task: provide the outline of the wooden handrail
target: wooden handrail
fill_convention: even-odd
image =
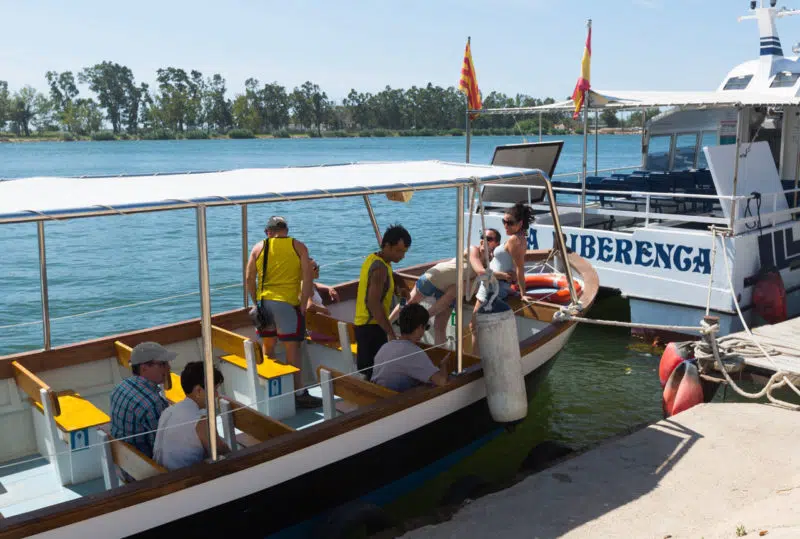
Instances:
[[[41,390],[46,390],[54,416],[59,416],[61,411],[57,395],[52,390],[49,386],[17,361],[12,361],[12,366],[15,381],[18,387],[26,393],[31,400],[44,406],[42,401]]]

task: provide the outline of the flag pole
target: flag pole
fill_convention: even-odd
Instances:
[[[588,140],[588,112],[590,100],[589,90],[585,90],[584,94],[583,113],[583,144],[582,167],[581,201],[581,221],[580,219],[581,228],[585,228],[586,194],[587,164]],[[587,29],[591,30],[591,19],[587,19]]]
[[[471,124],[469,110],[469,96],[465,94],[465,131],[466,153],[466,158],[465,162],[470,164],[471,129]],[[471,40],[471,36],[468,36],[468,41],[467,46],[469,49]]]

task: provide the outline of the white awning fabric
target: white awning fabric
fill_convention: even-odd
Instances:
[[[650,91],[598,91],[590,90],[589,109],[613,108],[618,109],[632,109],[648,107],[721,107],[750,106],[775,106],[800,105],[800,97],[782,94],[769,94],[741,91],[680,91],[672,92]],[[486,109],[479,112],[489,114],[515,114],[575,110],[572,99],[541,106],[500,109]]]
[[[399,191],[436,189],[472,184],[476,179],[483,183],[511,183],[516,180],[546,177],[540,171],[507,167],[427,161],[412,162],[381,162],[309,167],[246,169],[204,173],[103,177],[35,177],[0,181],[0,223],[57,219],[184,208],[205,204],[212,206],[275,201],[326,198]]]

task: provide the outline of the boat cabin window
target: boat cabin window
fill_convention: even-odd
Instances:
[[[676,138],[672,170],[682,170],[694,168],[697,157],[699,133],[690,133],[688,134],[679,134]]]
[[[704,131],[702,134],[699,153],[698,152],[697,167],[699,169],[703,169],[708,168],[708,164],[702,148],[714,146],[718,145],[717,131]]]
[[[752,79],[753,75],[743,75],[745,76],[733,77],[729,78],[724,85],[723,90],[741,90],[746,89]]]
[[[647,156],[646,169],[652,171],[667,171],[669,167],[669,162],[670,150],[672,135],[659,135],[650,137],[648,147],[648,152]]]
[[[800,73],[780,72],[775,75],[771,84],[770,83],[770,88],[780,88],[793,87],[797,81],[800,77]]]

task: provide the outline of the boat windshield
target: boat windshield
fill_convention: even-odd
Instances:
[[[650,138],[646,164],[646,169],[650,171],[667,171],[669,168],[669,158],[672,135],[658,135]]]

